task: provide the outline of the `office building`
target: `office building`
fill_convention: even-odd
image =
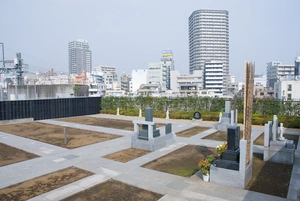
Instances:
[[[115,87],[118,80],[117,77],[116,68],[115,66],[103,65],[99,65],[93,69],[95,70],[93,71],[98,72],[103,72],[104,78],[104,82],[106,86],[107,89],[112,90],[114,89],[114,85]]]
[[[69,65],[69,74],[75,74],[79,75],[84,72],[91,72],[92,64],[92,53],[90,49],[89,51],[89,44],[87,40],[79,39],[75,40],[77,41],[73,41],[68,44]]]
[[[267,64],[267,87],[272,87],[274,90],[274,84],[279,80],[282,78],[284,78],[290,76],[294,76],[295,74],[295,65],[282,64],[280,61],[273,61],[268,63]]]
[[[297,58],[296,56],[295,63],[295,69],[294,74],[295,76],[299,76],[300,74],[300,56],[298,56]]]
[[[204,70],[205,61],[210,60],[218,62],[222,62],[223,66],[223,94],[227,95],[227,88],[229,85],[229,54],[229,26],[228,11],[222,10],[196,10],[190,15],[189,20],[189,71],[191,75],[195,70]]]
[[[161,61],[162,75],[162,91],[169,90],[171,89],[170,72],[174,70],[174,63],[172,50],[163,50],[162,53]]]

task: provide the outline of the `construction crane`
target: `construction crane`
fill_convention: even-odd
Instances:
[[[16,58],[13,59],[15,60],[5,60],[4,55],[4,44],[2,43],[0,43],[1,46],[2,44],[2,60],[0,60],[1,63],[2,61],[2,67],[0,67],[0,74],[12,73],[16,73],[17,84],[20,85],[24,85],[24,71],[23,67],[25,66],[29,67],[28,66],[27,64],[23,64],[23,61],[21,57],[21,53],[16,53]],[[6,67],[5,64],[12,64],[15,66],[11,67]]]

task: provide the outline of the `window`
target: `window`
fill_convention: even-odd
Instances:
[[[292,98],[292,94],[288,94],[287,100],[291,100]]]
[[[288,91],[292,91],[292,85],[290,83],[288,86]]]

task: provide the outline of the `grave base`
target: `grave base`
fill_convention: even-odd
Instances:
[[[270,143],[270,147],[265,147],[264,150],[264,161],[269,161],[277,163],[285,164],[290,165],[294,164],[295,154],[295,145],[291,143],[287,143],[288,140],[283,140],[285,141],[271,141]]]
[[[172,132],[172,133],[161,135],[158,137],[152,139],[146,140],[138,139],[137,133],[132,136],[131,145],[132,148],[136,148],[150,151],[154,151],[175,143],[176,139],[176,134]]]
[[[224,168],[211,166],[210,171],[210,180],[211,182],[223,185],[230,186],[235,188],[239,188],[244,189],[247,185],[251,179],[252,175],[252,164],[246,168],[245,174],[244,174],[240,171],[233,170]]]
[[[245,140],[240,140],[240,153],[239,166],[239,170],[234,170],[211,166],[210,171],[210,181],[214,183],[220,184],[233,187],[238,188],[244,189],[248,184],[252,177],[252,162],[253,144],[251,141],[250,146],[250,159],[248,164],[246,164],[246,159],[247,141]]]

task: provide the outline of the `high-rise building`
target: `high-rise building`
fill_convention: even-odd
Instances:
[[[69,64],[69,74],[75,74],[79,75],[83,72],[91,72],[92,64],[92,53],[90,49],[89,51],[89,44],[87,40],[79,39],[75,40],[77,41],[73,41],[68,44]]]
[[[200,9],[195,11],[190,15],[189,20],[189,71],[191,75],[195,70],[204,70],[204,65],[207,60],[211,60],[223,63],[223,94],[228,95],[227,89],[229,85],[229,32],[229,26],[228,11],[224,10],[204,10]]]
[[[299,76],[300,74],[300,56],[298,56],[297,58],[296,56],[295,63],[295,69],[294,74],[295,76]]]
[[[162,88],[161,90],[163,91],[171,89],[170,72],[174,70],[174,63],[172,50],[163,50],[162,53],[161,61],[162,75]]]

